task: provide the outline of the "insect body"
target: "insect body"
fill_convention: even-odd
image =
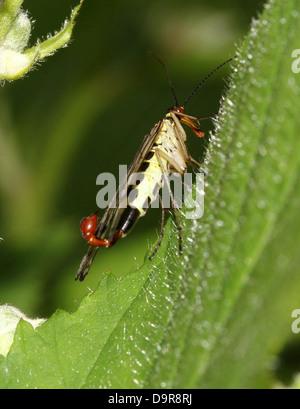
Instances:
[[[116,229],[122,237],[129,233],[129,232],[140,217],[145,215],[150,205],[157,197],[164,181],[164,175],[169,175],[175,172],[182,175],[187,171],[187,165],[191,158],[185,144],[186,138],[186,134],[176,114],[180,114],[180,118],[184,117],[200,138],[205,135],[197,125],[193,122],[191,118],[185,116],[183,108],[172,108],[167,114],[164,119],[159,122],[151,132],[153,135],[153,140],[146,139],[149,144],[148,151],[140,165],[136,171],[140,177],[134,185],[130,185],[127,190],[127,207],[121,216]],[[113,236],[113,243],[115,241]]]
[[[158,122],[144,139],[140,148],[129,170],[125,187],[127,205],[125,209],[116,209],[108,208],[97,227],[97,213],[94,213],[83,220],[81,224],[81,233],[91,246],[81,264],[76,278],[83,280],[87,274],[94,257],[99,247],[110,247],[120,238],[128,234],[140,217],[145,215],[151,203],[156,199],[164,180],[164,175],[169,175],[175,172],[183,175],[187,170],[187,166],[190,161],[195,161],[191,157],[185,144],[186,134],[180,122],[187,123],[198,137],[203,137],[204,133],[191,117],[186,115],[182,107],[173,107],[166,115],[164,119]],[[139,180],[134,184],[129,185],[130,177],[134,173],[139,174]],[[116,195],[120,203],[121,192],[120,187]]]
[[[181,123],[185,124],[190,127],[197,137],[202,138],[204,134],[199,127],[199,118],[189,116],[185,113],[184,106],[200,86],[218,69],[233,59],[230,59],[218,67],[203,80],[188,98],[182,107],[178,106],[172,85],[169,79],[176,105],[168,111],[165,117],[154,126],[148,135],[146,135],[128,171],[126,181],[121,183],[112,201],[114,206],[109,205],[98,224],[97,213],[94,213],[83,220],[81,224],[81,233],[90,245],[80,265],[76,278],[82,281],[87,275],[99,247],[111,247],[116,241],[125,236],[130,232],[140,217],[145,215],[149,206],[158,196],[163,183],[167,183],[177,224],[179,235],[179,248],[181,252],[181,227],[167,176],[176,173],[183,175],[187,170],[188,164],[195,161],[188,152],[185,142],[187,137]],[[162,229],[160,238],[155,250],[150,259],[154,256],[160,244],[163,232],[164,212],[163,208]],[[134,175],[139,175],[138,179],[132,182]],[[117,206],[125,201],[124,208]]]

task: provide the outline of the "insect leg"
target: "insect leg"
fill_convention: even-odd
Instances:
[[[159,239],[155,248],[155,249],[151,255],[150,254],[149,260],[151,261],[156,254],[161,244],[162,239],[164,234],[165,220],[165,213],[166,209],[163,206],[162,200],[160,195],[160,200],[162,211],[161,229],[159,237]]]
[[[182,252],[182,229],[179,217],[175,203],[174,197],[172,192],[168,177],[167,178],[167,173],[162,162],[160,154],[164,155],[164,153],[160,149],[156,149],[155,152],[163,174],[163,177],[167,185],[169,192],[172,204],[172,206],[176,220],[177,230],[178,230],[179,250],[181,254]]]
[[[163,168],[161,166],[163,166],[162,161],[161,163],[161,158],[165,159],[168,163],[168,164],[172,166],[172,167],[176,172],[177,173],[181,175],[185,173],[185,169],[184,171],[179,165],[177,161],[175,160],[169,155],[162,151],[158,148],[157,150],[156,148],[156,152],[159,152],[160,158],[160,160],[158,159],[160,166],[162,170],[162,172],[167,174],[170,172],[168,172]],[[189,160],[189,159],[190,158],[186,159]]]
[[[192,120],[199,121],[215,118],[218,114],[219,113],[214,113],[210,115],[203,117],[197,117],[188,115],[184,113],[177,112],[176,115],[192,119]]]
[[[201,164],[192,157],[188,151],[184,142],[186,140],[186,136],[181,124],[176,115],[172,115],[172,117],[177,125],[174,129],[176,136],[177,139],[180,145],[182,154],[190,164],[195,164],[201,167]],[[169,161],[169,158],[164,158]],[[197,169],[198,170],[199,169],[195,167],[195,169]]]
[[[205,133],[200,129],[199,125],[194,122],[191,118],[186,116],[182,116],[180,120],[180,122],[184,123],[185,124],[190,127],[190,128],[198,138],[201,138],[205,136]]]
[[[190,155],[189,162],[192,167],[193,167],[196,172],[200,172],[199,169],[200,167],[201,169],[202,164],[200,163],[192,157]]]

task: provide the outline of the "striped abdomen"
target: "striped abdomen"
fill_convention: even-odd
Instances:
[[[176,171],[182,174],[186,172],[186,158],[182,156],[182,151],[174,128],[179,125],[174,120],[174,115],[169,113],[163,120],[160,128],[152,146],[141,165],[137,171],[138,177],[133,184],[128,185],[127,196],[127,208],[125,208],[120,219],[116,230],[124,232],[124,235],[128,234],[136,222],[140,217],[145,215],[150,205],[157,197],[162,186],[163,176],[163,168],[167,175]],[[172,158],[176,165],[175,169],[167,158]],[[179,124],[182,131],[184,132],[180,124]]]

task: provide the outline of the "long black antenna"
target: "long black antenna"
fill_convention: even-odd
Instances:
[[[168,80],[169,86],[170,87],[174,100],[176,108],[177,107],[179,106],[178,103],[178,102],[174,89],[173,84],[170,77],[166,67],[162,60],[158,57],[151,51],[150,50],[150,54],[161,64],[163,68],[165,73]]]
[[[237,58],[236,56],[233,57],[224,62],[213,70],[212,72],[205,77],[193,91],[188,97],[185,101],[183,105],[184,108],[187,103],[198,90],[215,72],[228,63]]]

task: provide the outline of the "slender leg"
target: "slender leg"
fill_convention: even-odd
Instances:
[[[196,173],[200,173],[200,169],[198,168],[201,168],[202,164],[195,160],[194,158],[190,157],[189,159],[189,163],[193,169]]]
[[[167,176],[167,172],[166,172],[160,156],[159,149],[156,149],[155,152],[157,156],[158,160],[159,163],[163,173],[163,177],[166,183],[168,188],[175,217],[178,231],[179,249],[180,253],[182,253],[182,229],[177,209],[175,205],[174,197],[171,188],[168,177]]]
[[[155,248],[152,254],[150,255],[149,260],[152,260],[153,258],[156,254],[161,244],[162,239],[164,234],[165,220],[165,213],[166,209],[163,206],[162,201],[160,196],[160,199],[162,210],[161,230],[160,232],[159,239]]]
[[[180,254],[182,254],[183,253],[182,248],[182,229],[179,217],[178,212],[176,208],[177,207],[173,207],[174,213],[176,219],[176,223],[178,232],[178,246]]]
[[[194,163],[200,167],[203,165],[200,163],[192,157],[189,158],[190,163]]]

